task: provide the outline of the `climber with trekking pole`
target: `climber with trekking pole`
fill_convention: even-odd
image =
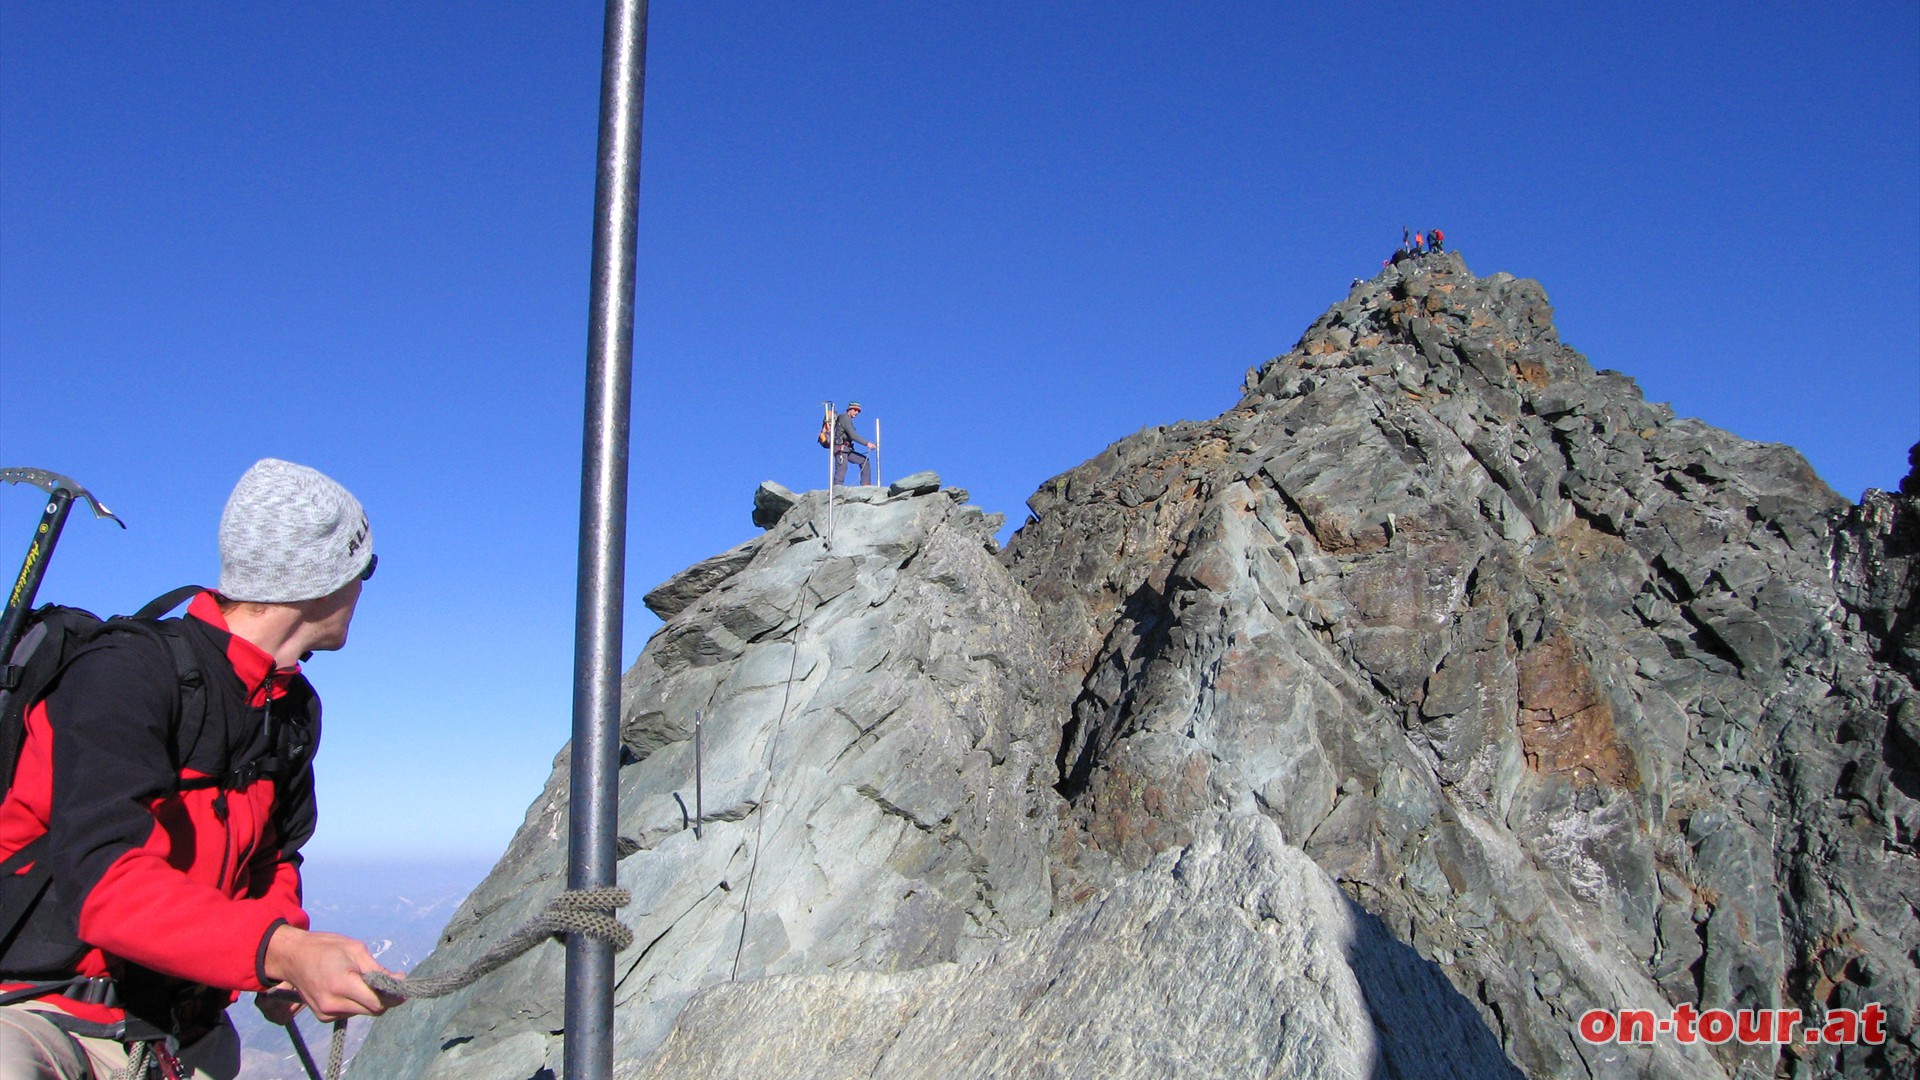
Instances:
[[[839,415],[833,424],[834,486],[844,486],[849,463],[855,461],[859,462],[861,486],[871,485],[872,481],[870,461],[867,456],[854,449],[857,444],[872,451],[877,444],[860,438],[854,427],[855,420],[862,411],[862,405],[855,401],[848,403],[846,410]]]
[[[24,680],[1,716],[19,717],[22,739],[17,768],[0,804],[0,1057],[7,1077],[60,1080],[106,1077],[233,1077],[239,1068],[241,1046],[225,1011],[241,991],[290,990],[298,1001],[262,1001],[262,1011],[281,1022],[303,1004],[322,1019],[381,1013],[397,999],[369,986],[367,977],[391,977],[356,939],[311,930],[301,897],[300,851],[316,825],[312,763],[320,734],[318,698],[300,664],[313,653],[343,648],[362,590],[377,565],[369,522],[355,496],[318,470],[265,458],[242,475],[220,518],[220,586],[195,591],[184,618],[98,621],[56,669]]]

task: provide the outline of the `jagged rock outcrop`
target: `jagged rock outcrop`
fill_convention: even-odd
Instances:
[[[1914,618],[1911,580],[1876,502],[1836,533],[1847,506],[1788,448],[1750,443],[1645,402],[1627,377],[1595,370],[1558,341],[1539,285],[1498,274],[1481,280],[1448,255],[1359,284],[1286,355],[1250,374],[1242,405],[1215,420],[1141,432],[1042,488],[1007,560],[1050,624],[1074,629],[1062,660],[1078,679],[1060,758],[1073,824],[1062,853],[1072,894],[1193,835],[1193,776],[1237,790],[1476,1001],[1514,1060],[1534,1075],[1772,1075],[1776,1049],[1695,1046],[1680,1063],[1649,1049],[1587,1046],[1574,1035],[1586,1008],[1853,1006],[1876,1000],[1900,1018],[1888,1047],[1795,1049],[1782,1066],[1790,1076],[1913,1069],[1920,870],[1912,843],[1920,809],[1902,736],[1920,705],[1911,682],[1880,656]],[[1838,549],[1857,570],[1840,586],[1829,568]],[[1149,808],[1136,792],[1177,793]]]
[[[871,488],[842,489],[829,523],[824,491],[802,495],[766,535],[686,571],[648,595],[667,620],[624,680],[619,830],[634,852],[621,861],[618,878],[635,896],[625,915],[638,943],[618,958],[618,1041],[635,1056],[657,1044],[694,990],[718,982],[827,970],[893,971],[974,958],[1049,917],[1050,782],[1058,725],[1042,711],[1042,651],[1026,601],[994,559],[994,518],[934,486],[918,497]],[[558,1065],[563,955],[553,948],[540,950],[472,989],[445,1000],[412,1002],[378,1026],[355,1064],[356,1076],[527,1077]],[[565,754],[506,855],[458,914],[426,971],[459,966],[532,916],[565,881]],[[705,779],[700,836],[693,831],[695,718],[700,720]]]
[[[755,495],[763,535],[679,574],[646,597],[666,620],[626,679],[621,821],[637,945],[618,959],[619,1076],[1373,1076],[1743,1077],[1913,1074],[1920,989],[1920,631],[1920,514],[1912,497],[1871,493],[1857,508],[1827,489],[1798,455],[1679,418],[1559,343],[1541,287],[1503,274],[1478,279],[1449,254],[1404,263],[1356,286],[1287,353],[1250,374],[1241,404],[1216,419],[1142,431],[1040,488],[1026,526],[996,554],[991,519],[926,475],[886,488]],[[528,1078],[558,1067],[561,951],[547,948],[446,1003],[411,1003],[377,1024],[354,1075]],[[1885,1006],[1885,1046],[1588,1045],[1575,1032],[1586,1008],[1854,1007]],[[563,881],[564,760],[500,865],[468,902],[425,971],[458,966],[536,911]],[[701,716],[708,796],[699,837],[692,826],[692,736]]]

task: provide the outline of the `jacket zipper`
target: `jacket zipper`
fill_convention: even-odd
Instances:
[[[230,771],[216,780],[216,791],[212,805],[217,819],[221,824],[223,833],[222,856],[218,878],[218,887],[224,891],[229,887],[228,872],[233,862],[233,831],[230,820],[230,809],[227,798],[228,792],[228,778],[232,775]],[[259,690],[262,694],[261,731],[268,731],[271,726],[271,684],[274,674],[270,671]]]

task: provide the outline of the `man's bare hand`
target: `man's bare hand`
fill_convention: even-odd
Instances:
[[[359,941],[337,934],[303,931],[284,923],[273,932],[268,941],[264,966],[267,977],[291,985],[319,1020],[326,1022],[353,1015],[379,1015],[398,1001],[380,994],[364,983],[362,972],[385,971]]]

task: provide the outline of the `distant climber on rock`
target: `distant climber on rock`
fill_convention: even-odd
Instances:
[[[860,472],[860,485],[865,486],[872,482],[869,457],[855,450],[856,443],[870,450],[875,448],[875,444],[860,438],[854,428],[854,420],[862,410],[861,403],[851,401],[835,421],[833,445],[834,468],[833,481],[835,485],[844,486],[849,462],[858,460]]]
[[[1411,253],[1417,256],[1424,253],[1425,243],[1425,233],[1415,233]]]
[[[1440,229],[1436,228],[1429,231],[1428,236],[1428,246],[1430,251],[1436,253],[1444,251],[1444,234]]]

